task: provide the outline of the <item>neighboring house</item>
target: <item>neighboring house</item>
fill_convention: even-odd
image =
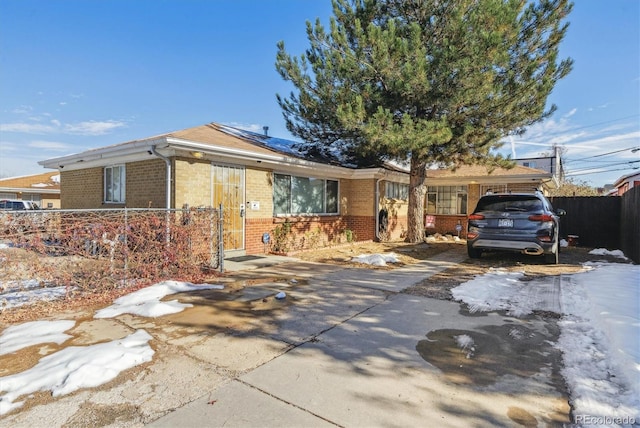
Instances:
[[[150,207],[217,207],[222,204],[225,211],[225,250],[254,254],[265,252],[264,233],[274,239],[274,232],[289,224],[297,241],[289,249],[294,250],[310,244],[328,245],[353,237],[359,241],[401,238],[407,229],[408,170],[395,166],[362,168],[346,165],[338,158],[308,159],[297,150],[294,142],[212,123],[206,125],[42,161],[41,165],[61,171],[61,208]],[[448,170],[430,170],[427,175],[429,188],[427,212],[435,218],[433,232],[453,232],[459,221],[462,226],[481,193],[489,189],[504,190],[543,188],[556,185],[551,173],[524,167],[495,171],[489,176],[482,167],[461,167],[454,173]]]
[[[562,182],[564,175],[564,171],[559,147],[554,147],[554,156],[549,156],[533,158],[518,158],[513,160],[517,165],[545,171],[550,173]]]
[[[607,193],[607,196],[620,196],[632,188],[640,185],[640,172],[636,172],[621,177],[613,184],[613,188]]]
[[[0,179],[0,199],[17,199],[36,202],[42,209],[60,208],[60,176],[59,172],[48,172],[46,173]]]

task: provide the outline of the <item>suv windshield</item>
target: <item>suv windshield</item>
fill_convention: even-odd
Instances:
[[[534,196],[512,195],[498,195],[494,196],[485,196],[481,198],[476,209],[476,212],[486,211],[505,212],[511,211],[526,212],[542,210],[543,206],[542,201]]]

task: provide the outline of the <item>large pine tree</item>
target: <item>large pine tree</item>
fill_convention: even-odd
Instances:
[[[559,60],[558,50],[568,25],[565,21],[573,5],[567,0],[332,0],[333,10],[328,33],[317,19],[314,25],[307,21],[307,34],[310,46],[300,57],[288,55],[283,41],[278,44],[276,68],[284,79],[292,82],[296,89],[287,98],[277,97],[290,132],[303,140],[307,151],[318,156],[338,149],[351,159],[358,159],[367,166],[382,160],[410,161],[410,182],[408,224],[408,242],[420,242],[424,236],[424,203],[427,167],[436,161],[450,165],[481,163],[490,168],[509,165],[510,161],[494,154],[500,139],[510,134],[523,132],[524,128],[549,116],[555,109],[555,105],[546,110],[546,101],[556,82],[571,71],[571,59]]]

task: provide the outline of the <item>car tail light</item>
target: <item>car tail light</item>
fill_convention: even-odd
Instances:
[[[552,237],[550,236],[538,236],[538,239],[543,242],[550,242],[552,241]]]
[[[552,216],[548,214],[543,214],[539,215],[532,215],[527,218],[532,221],[546,222],[553,221],[553,216]]]
[[[467,234],[467,239],[475,239],[478,235],[479,234],[474,232],[470,232],[468,233]]]
[[[485,219],[484,215],[478,214],[472,214],[470,215],[469,216],[469,220],[481,220]]]

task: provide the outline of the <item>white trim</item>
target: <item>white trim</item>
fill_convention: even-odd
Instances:
[[[49,189],[45,187],[41,188],[36,188],[28,187],[30,188],[8,187],[0,187],[0,192],[16,192],[34,194],[60,194],[60,189]]]

